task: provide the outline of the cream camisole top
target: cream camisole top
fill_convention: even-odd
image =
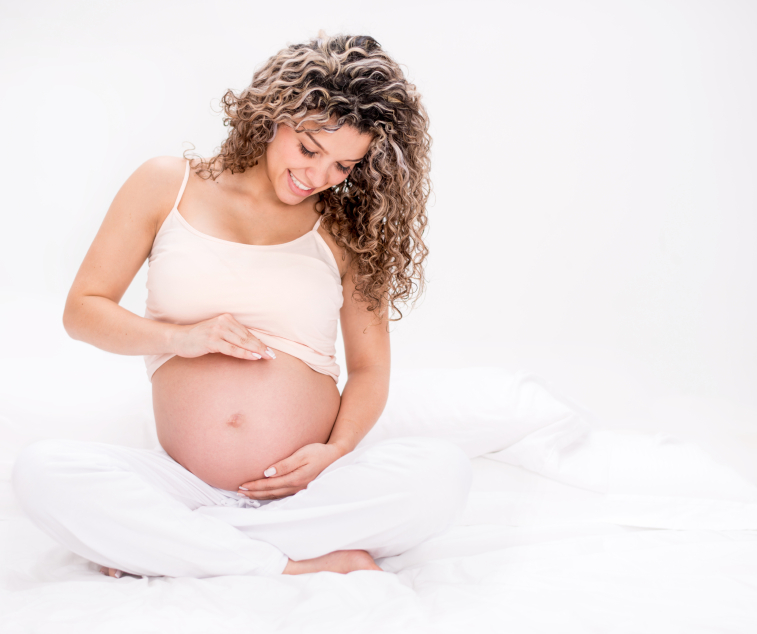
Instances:
[[[336,261],[331,250],[318,232],[320,218],[310,232],[290,242],[273,245],[251,245],[224,240],[202,233],[190,225],[177,210],[188,180],[190,167],[188,161],[184,179],[175,203],[156,236],[148,260],[146,318],[176,324],[193,324],[228,312],[267,346],[297,357],[314,370],[330,376],[337,382],[340,371],[334,356],[339,314],[343,301],[341,279]],[[175,354],[145,355],[148,378]]]

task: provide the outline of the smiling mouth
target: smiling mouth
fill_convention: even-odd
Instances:
[[[315,189],[311,187],[307,187],[297,179],[294,175],[290,169],[289,173],[290,177],[291,177],[292,181],[296,187],[304,192],[309,192]]]

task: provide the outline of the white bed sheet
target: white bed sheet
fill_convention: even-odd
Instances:
[[[0,391],[0,614],[3,633],[126,632],[379,632],[638,633],[757,633],[757,487],[691,444],[662,435],[595,429],[574,443],[555,449],[554,434],[533,434],[500,455],[474,459],[475,484],[465,514],[453,529],[401,555],[379,561],[385,572],[330,573],[280,578],[226,577],[209,579],[105,578],[94,565],[60,547],[23,517],[12,497],[7,479],[16,450],[35,436],[64,435],[148,447],[152,441],[148,390],[130,365],[123,366],[122,381],[98,381],[97,369],[79,369],[76,387],[54,363],[45,365],[43,382],[58,377],[56,404],[19,389]],[[609,494],[590,490],[598,472],[611,484]],[[4,367],[6,386],[19,365]],[[90,398],[93,383],[101,386],[97,398]],[[638,470],[638,460],[647,460],[644,470]],[[93,374],[83,382],[81,372]],[[680,477],[671,479],[671,467]]]

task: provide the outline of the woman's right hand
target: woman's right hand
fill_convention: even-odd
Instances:
[[[193,358],[212,353],[220,353],[246,360],[275,359],[275,354],[230,314],[224,314],[195,324],[178,326],[172,337],[171,351],[178,356],[189,358]]]

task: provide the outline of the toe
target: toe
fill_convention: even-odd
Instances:
[[[120,578],[123,574],[120,570],[103,566],[100,568],[100,572],[105,575],[116,578]]]

